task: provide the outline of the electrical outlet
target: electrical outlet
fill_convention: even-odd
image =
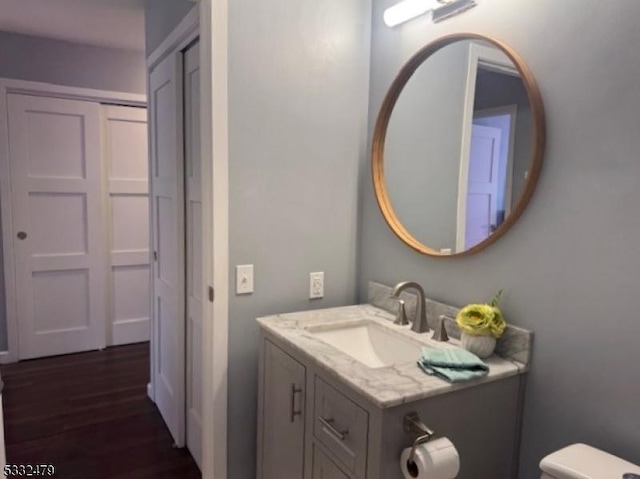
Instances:
[[[310,285],[309,298],[311,299],[324,298],[324,272],[316,272],[314,273],[310,273]]]
[[[250,294],[254,292],[254,269],[253,265],[236,265],[236,294],[239,295],[246,294]]]

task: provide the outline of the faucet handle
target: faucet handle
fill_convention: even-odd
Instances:
[[[397,299],[398,305],[398,310],[394,324],[403,326],[409,324],[409,322],[407,318],[405,305],[405,301],[401,299]]]
[[[448,319],[446,315],[442,315],[438,317],[438,322],[436,328],[432,337],[433,340],[441,342],[445,342],[450,341],[444,324],[446,319]]]

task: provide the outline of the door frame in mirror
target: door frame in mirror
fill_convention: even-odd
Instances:
[[[477,44],[472,42],[469,47],[468,66],[465,93],[462,132],[459,182],[458,187],[458,196],[456,230],[456,252],[461,252],[465,250],[466,234],[466,210],[467,206],[466,195],[468,187],[468,174],[470,159],[471,140],[473,128],[474,110],[478,69],[483,65],[489,65],[497,72],[520,77],[519,73],[511,60],[503,52],[490,47]],[[510,206],[511,196],[511,190],[508,195]],[[513,137],[510,141],[510,146],[512,146]],[[509,181],[509,188],[512,186]],[[512,131],[512,136],[516,133]]]
[[[434,257],[457,257],[468,256],[483,250],[503,236],[520,217],[531,199],[541,172],[546,141],[545,114],[541,95],[533,74],[523,60],[511,47],[496,39],[478,33],[459,33],[442,37],[427,45],[414,54],[401,69],[391,85],[383,101],[375,126],[372,145],[372,176],[375,195],[381,212],[393,232],[406,244],[420,253]],[[387,130],[394,107],[404,87],[418,67],[432,55],[448,45],[462,40],[476,40],[486,42],[498,48],[511,60],[526,88],[532,116],[532,149],[529,166],[529,174],[522,195],[512,209],[511,213],[495,231],[483,241],[469,249],[451,254],[445,254],[426,245],[411,235],[398,218],[392,207],[386,186],[384,172],[384,150]],[[474,111],[465,111],[465,129],[470,130],[464,134],[470,136],[471,132],[466,120],[472,118]],[[461,155],[465,156],[465,148],[463,144]],[[475,78],[472,84],[475,88]],[[477,59],[475,65],[477,71]],[[468,157],[468,147],[466,153]]]

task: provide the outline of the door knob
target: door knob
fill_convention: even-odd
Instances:
[[[23,240],[27,238],[27,233],[23,231],[21,231],[17,233],[17,238],[21,240]]]

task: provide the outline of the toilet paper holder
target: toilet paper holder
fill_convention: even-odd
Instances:
[[[409,458],[409,462],[414,462],[416,449],[421,445],[426,443],[432,439],[436,434],[433,430],[428,427],[421,419],[417,412],[410,412],[404,416],[403,423],[404,430],[405,432],[416,436],[413,443]]]

